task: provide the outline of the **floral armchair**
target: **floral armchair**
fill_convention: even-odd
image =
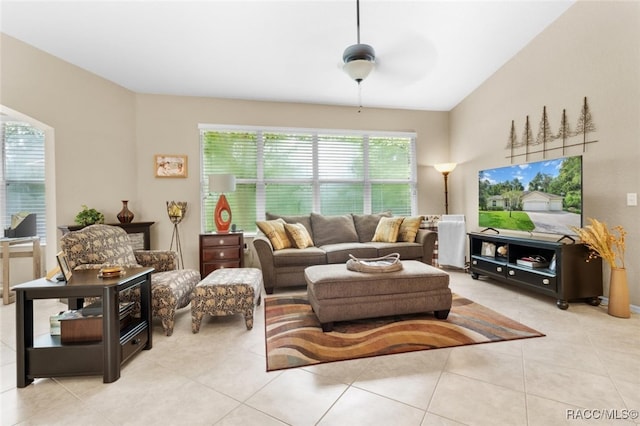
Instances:
[[[156,270],[151,274],[152,306],[152,315],[161,319],[164,332],[168,337],[173,333],[175,313],[177,309],[181,309],[189,305],[191,292],[200,281],[200,272],[189,269],[176,269],[177,261],[176,252],[159,250],[133,250],[127,233],[121,227],[98,224],[88,226],[80,230],[63,235],[60,242],[61,249],[64,253],[72,270],[89,269],[98,269],[104,266],[117,265],[127,267],[141,266],[152,267]],[[134,291],[120,295],[123,300],[132,301],[139,301],[139,293]]]

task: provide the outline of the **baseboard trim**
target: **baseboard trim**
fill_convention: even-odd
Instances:
[[[640,306],[635,305],[631,304],[630,307],[631,312],[638,314],[640,314]],[[608,297],[602,297],[600,298],[601,300],[603,305],[608,305]]]

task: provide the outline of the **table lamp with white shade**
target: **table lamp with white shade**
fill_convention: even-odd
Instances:
[[[217,232],[222,233],[228,233],[232,220],[232,215],[230,206],[224,194],[235,191],[236,187],[236,180],[234,174],[214,174],[209,176],[209,193],[219,193],[220,195],[215,208],[213,217]]]

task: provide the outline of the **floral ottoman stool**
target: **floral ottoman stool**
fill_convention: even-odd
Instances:
[[[254,308],[261,303],[261,291],[263,282],[261,269],[253,268],[224,268],[213,271],[195,287],[191,295],[192,333],[198,333],[203,318],[205,314],[216,316],[234,315],[240,313],[244,315],[247,330],[251,330],[253,326],[253,320]]]

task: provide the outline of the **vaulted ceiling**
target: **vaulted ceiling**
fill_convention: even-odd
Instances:
[[[358,85],[342,71],[342,52],[357,41],[356,0],[236,1],[55,1],[2,0],[0,14],[0,31],[138,93],[196,96],[340,105],[410,109],[448,111],[454,107],[571,6],[575,0],[531,1],[394,1],[360,0],[360,41],[374,47],[376,54],[376,68],[362,84],[359,101]]]

